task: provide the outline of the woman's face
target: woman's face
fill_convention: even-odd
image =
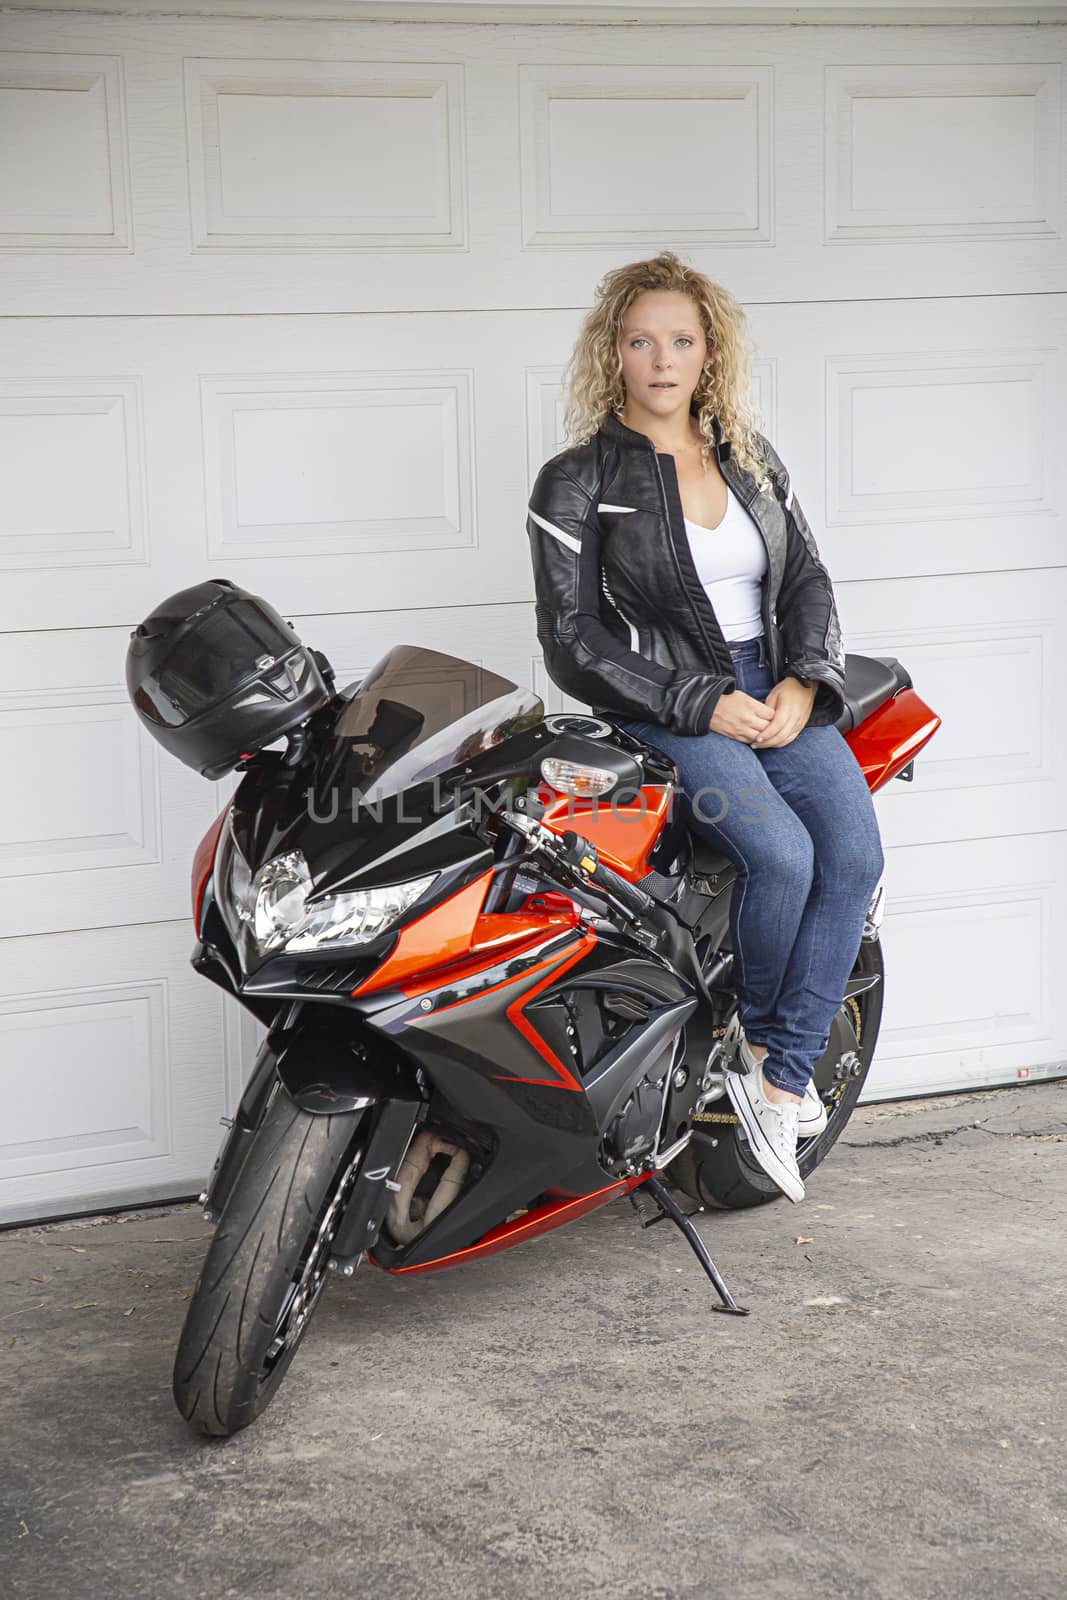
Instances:
[[[626,409],[637,420],[643,412],[662,422],[676,416],[688,417],[691,399],[707,355],[707,344],[696,303],[688,296],[676,291],[645,291],[632,302],[623,316],[618,346],[627,398]]]

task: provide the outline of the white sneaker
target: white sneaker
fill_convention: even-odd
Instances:
[[[822,1133],[827,1126],[828,1116],[826,1107],[818,1093],[813,1080],[809,1080],[799,1109],[798,1120],[798,1139],[810,1139]]]
[[[796,1153],[800,1104],[796,1100],[776,1105],[764,1093],[762,1069],[747,1050],[746,1042],[742,1040],[740,1054],[753,1064],[753,1069],[740,1073],[728,1070],[724,1074],[726,1091],[746,1134],[754,1158],[776,1185],[796,1204],[804,1199],[805,1191],[797,1164]]]
[[[820,1097],[812,1079],[810,1079],[804,1091],[804,1096],[799,1108],[797,1132],[798,1139],[809,1139],[821,1134],[827,1126],[828,1117],[826,1108]],[[739,1055],[747,1072],[752,1072],[762,1065],[762,1057],[758,1061],[752,1052],[743,1029],[740,1034]]]

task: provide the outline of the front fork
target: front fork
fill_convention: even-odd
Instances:
[[[274,1091],[280,1088],[274,1055],[268,1040],[264,1040],[233,1120],[222,1119],[230,1130],[218,1153],[207,1186],[199,1197],[207,1221],[215,1222],[219,1218],[247,1155]]]
[[[365,1249],[373,1247],[386,1215],[391,1191],[398,1189],[397,1174],[426,1103],[413,1075],[357,1055],[350,1049],[330,1060],[315,1035],[295,1027],[274,1027],[262,1043],[251,1074],[201,1200],[207,1221],[218,1221],[275,1093],[287,1094],[296,1107],[314,1116],[364,1111],[369,1131],[358,1177],[334,1237],[330,1268],[348,1277]]]

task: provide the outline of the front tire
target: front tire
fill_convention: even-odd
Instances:
[[[297,1107],[278,1084],[226,1203],[194,1291],[178,1346],[173,1373],[173,1393],[178,1408],[194,1430],[210,1436],[228,1436],[254,1421],[269,1403],[291,1361],[324,1286],[330,1247],[361,1161],[359,1132],[364,1111],[328,1116],[311,1115]]]
[[[835,1018],[826,1052],[815,1065],[814,1081],[828,1110],[827,1126],[823,1133],[798,1145],[798,1167],[803,1181],[820,1165],[842,1133],[860,1097],[872,1063],[883,1007],[884,967],[879,940],[862,941],[851,977],[878,977],[876,984],[843,1003]],[[714,1209],[747,1209],[783,1198],[782,1191],[753,1159],[746,1142],[738,1136],[738,1120],[725,1094],[695,1119],[693,1140],[670,1165],[669,1176],[687,1195]]]

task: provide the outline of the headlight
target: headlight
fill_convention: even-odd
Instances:
[[[329,895],[309,906],[307,902],[314,886],[302,851],[292,851],[271,859],[258,871],[251,886],[251,925],[256,944],[263,955],[282,948],[295,952],[313,950],[335,945],[352,945],[368,942],[395,922],[426,890],[439,874],[433,873],[401,884]]]

